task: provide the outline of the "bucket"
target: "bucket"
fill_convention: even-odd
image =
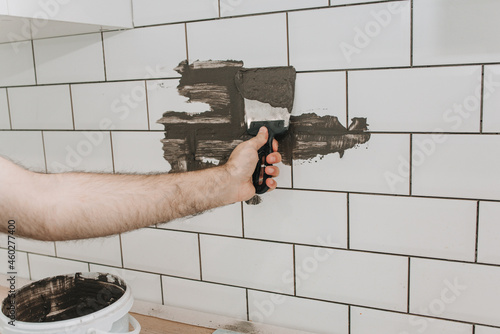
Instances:
[[[0,315],[0,334],[97,334],[120,333],[139,334],[141,327],[137,320],[128,314],[133,304],[133,299],[130,289],[122,279],[112,274],[98,273],[77,273],[47,278],[27,285],[16,291],[14,306],[10,297],[4,298]],[[12,305],[16,309],[14,325],[10,324]],[[129,333],[129,323],[135,329]]]

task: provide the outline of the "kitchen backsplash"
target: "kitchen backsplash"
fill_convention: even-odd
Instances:
[[[71,170],[113,173],[157,173],[171,170],[162,150],[163,126],[156,123],[165,111],[203,112],[208,106],[190,102],[176,92],[180,76],[174,69],[182,60],[242,60],[246,67],[293,66],[298,70],[293,116],[308,113],[336,116],[346,128],[354,117],[366,117],[371,140],[340,155],[336,153],[280,166],[279,189],[264,196],[261,205],[237,203],[192,217],[107,238],[65,242],[18,241],[18,275],[35,280],[58,274],[80,271],[101,271],[119,274],[131,285],[135,299],[315,333],[364,334],[462,333],[500,334],[500,22],[500,2],[495,0],[408,0],[402,1],[312,0],[133,0],[134,29],[14,42],[0,44],[0,153],[34,171],[51,173]],[[7,259],[6,238],[0,237],[0,259]]]

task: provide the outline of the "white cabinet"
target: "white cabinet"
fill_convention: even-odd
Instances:
[[[76,34],[116,29],[132,28],[132,7],[131,0],[4,0],[0,0],[0,43]]]

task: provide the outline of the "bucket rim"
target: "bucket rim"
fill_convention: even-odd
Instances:
[[[115,321],[119,319],[129,312],[133,304],[133,298],[130,287],[125,281],[117,275],[109,273],[97,272],[78,272],[76,273],[58,275],[41,279],[30,283],[20,288],[21,289],[35,283],[52,279],[56,277],[63,276],[75,277],[79,275],[86,278],[96,278],[102,275],[110,276],[124,284],[125,288],[124,294],[112,304],[105,307],[97,311],[81,317],[51,322],[28,322],[15,320],[15,327],[8,324],[12,320],[0,311],[0,328],[4,328],[7,326],[22,330],[35,329],[38,331],[43,331],[53,329],[78,325],[79,327],[88,325],[105,318],[110,319],[116,318]],[[1,302],[3,306],[3,302],[8,296]]]

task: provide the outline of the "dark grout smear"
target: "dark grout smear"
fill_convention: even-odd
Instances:
[[[250,138],[246,130],[243,98],[236,87],[235,76],[243,67],[243,61],[226,60],[224,61],[197,61],[191,64],[186,61],[181,62],[175,69],[182,76],[177,88],[180,95],[188,98],[190,102],[201,102],[209,104],[211,110],[197,114],[167,110],[157,122],[165,126],[165,139],[162,140],[165,159],[171,164],[172,172],[176,172],[197,170],[225,163],[233,149],[240,143]],[[319,116],[313,113],[290,117],[289,131],[278,139],[284,164],[291,165],[292,160],[309,160],[338,152],[341,158],[346,150],[367,142],[370,138],[367,127],[366,118],[354,118],[348,128],[342,125],[335,116]],[[261,75],[255,80],[263,80]]]

